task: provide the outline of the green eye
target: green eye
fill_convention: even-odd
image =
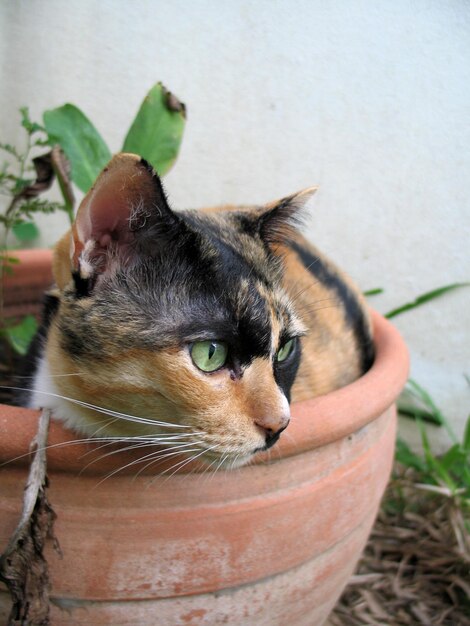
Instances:
[[[194,364],[201,370],[205,372],[213,372],[222,367],[226,362],[228,351],[228,347],[224,342],[211,341],[194,342],[190,348],[190,353]]]
[[[295,345],[295,338],[288,340],[278,351],[276,355],[276,358],[277,362],[282,362],[286,360],[290,355],[292,352]]]

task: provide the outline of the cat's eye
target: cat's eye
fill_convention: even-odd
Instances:
[[[194,364],[201,370],[205,372],[213,372],[223,367],[226,362],[228,353],[228,346],[223,342],[213,341],[209,341],[194,342],[190,348],[190,354]]]
[[[277,362],[282,362],[286,360],[291,354],[295,346],[296,339],[292,338],[283,344],[280,348],[276,354],[276,358]]]

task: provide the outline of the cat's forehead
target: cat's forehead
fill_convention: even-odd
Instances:
[[[250,218],[259,212],[262,208],[254,206],[241,209],[207,213],[191,211],[185,211],[181,213],[186,221],[199,233],[201,251],[205,254],[219,260],[219,269],[231,273],[233,278],[240,276],[258,277],[267,282],[275,282],[280,280],[282,267],[280,260],[272,254],[267,246],[263,243],[259,237],[255,237],[247,228]]]
[[[290,298],[282,288],[276,288],[271,290],[261,283],[258,283],[258,289],[260,293],[265,300],[270,314],[273,338],[281,343],[288,338],[305,334],[306,328],[301,319],[296,312],[295,308]]]

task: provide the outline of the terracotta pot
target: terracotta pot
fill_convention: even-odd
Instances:
[[[151,475],[139,473],[134,464],[111,476],[106,476],[134,460],[125,451],[97,460],[110,449],[95,444],[57,446],[48,450],[49,498],[58,516],[55,528],[64,556],[60,560],[50,548],[47,555],[52,579],[52,625],[151,625],[314,626],[323,624],[352,573],[370,532],[392,466],[396,421],[394,402],[407,379],[408,353],[395,327],[374,313],[377,358],[371,370],[358,381],[334,393],[292,406],[293,422],[269,455],[260,455],[255,464],[231,472]],[[0,467],[0,550],[5,546],[18,521],[27,469],[24,457]],[[37,412],[0,405],[0,464],[26,453],[37,426]],[[49,439],[52,446],[77,438],[54,422]],[[7,617],[10,605],[7,593],[0,591],[0,617]]]
[[[12,256],[18,259],[19,263],[13,266],[14,274],[4,276],[4,317],[10,317],[22,316],[31,313],[39,316],[41,312],[43,292],[52,284],[52,251],[47,249],[37,249],[35,250],[22,250],[12,252]]]

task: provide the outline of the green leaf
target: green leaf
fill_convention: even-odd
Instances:
[[[111,153],[101,136],[86,116],[75,106],[71,104],[66,104],[61,107],[44,112],[44,121],[51,145],[59,143],[71,163],[72,170],[71,175],[72,179],[81,190],[86,193],[90,188],[100,172],[111,158]]]
[[[384,289],[382,288],[374,288],[363,292],[363,295],[367,297],[370,296],[378,295],[384,293]]]
[[[427,463],[430,470],[429,474],[429,478],[434,481],[438,485],[445,484],[453,493],[458,487],[444,466],[434,454],[432,451],[424,424],[419,419],[418,422],[421,432],[421,437],[424,454]]]
[[[11,257],[5,254],[0,254],[0,282],[2,279],[1,274],[3,273],[9,276],[13,275],[14,271],[12,266],[21,262],[15,257]]]
[[[398,438],[397,440],[396,447],[395,457],[397,461],[406,467],[410,467],[420,472],[425,472],[427,468],[425,461],[418,455],[414,453],[411,449],[402,439]]]
[[[417,399],[422,402],[425,406],[430,411],[434,418],[435,423],[441,424],[447,431],[449,436],[453,443],[457,443],[457,438],[449,421],[439,409],[430,395],[422,386],[412,379],[409,379],[407,383],[408,387]]]
[[[21,222],[13,225],[12,230],[17,239],[18,239],[22,242],[29,242],[35,239],[39,236],[39,230],[35,223],[31,222]]]
[[[454,444],[441,456],[439,458],[440,463],[445,470],[450,472],[454,469],[458,475],[459,468],[463,467],[464,462],[466,462],[467,455],[465,451],[463,450],[459,444]]]
[[[21,192],[27,187],[31,185],[35,182],[33,179],[26,179],[17,177],[16,179],[15,177],[15,184],[13,188],[13,192],[15,195],[20,193]]]
[[[394,317],[404,312],[420,306],[436,298],[440,297],[446,293],[459,288],[470,286],[469,282],[465,282],[461,283],[456,283],[444,286],[418,296],[414,301],[405,304],[386,313],[385,317],[389,319]]]
[[[21,260],[15,257],[6,256],[2,255],[0,258],[2,263],[7,264],[19,264]]]
[[[138,154],[148,161],[161,176],[168,172],[176,160],[179,151],[185,124],[185,107],[169,92],[164,88],[162,84],[158,82],[147,94],[130,128],[123,145],[123,151]]]
[[[15,147],[10,144],[6,143],[0,142],[0,149],[10,154],[18,160],[21,160],[21,158]]]
[[[397,408],[400,415],[407,417],[416,419],[418,418],[435,425],[442,426],[442,422],[434,413],[420,407],[410,404],[402,403],[400,400],[397,404]]]
[[[30,135],[36,132],[41,131],[46,131],[43,127],[35,122],[32,122],[29,115],[29,111],[28,107],[21,107],[19,110],[22,118],[21,123],[22,125]]]
[[[448,471],[456,481],[458,489],[466,489],[470,488],[470,453],[464,450],[459,444],[455,444],[443,455],[438,459],[446,471]]]
[[[4,332],[9,341],[12,346],[19,354],[24,355],[26,354],[30,343],[37,331],[38,325],[35,317],[31,315],[26,315],[19,324],[5,328]]]
[[[462,446],[465,451],[469,453],[470,453],[470,414],[467,420],[464,433]]]

